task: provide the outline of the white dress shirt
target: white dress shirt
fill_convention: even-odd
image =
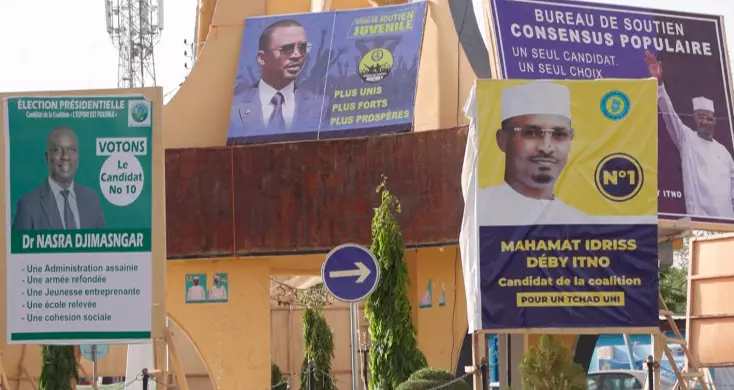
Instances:
[[[190,287],[187,293],[187,298],[185,298],[189,301],[193,301],[204,300],[205,298],[205,291],[202,286],[198,285],[193,285],[195,286]]]
[[[517,192],[505,182],[503,184],[478,190],[477,195],[477,220],[479,226],[514,226],[537,225],[586,224],[591,222],[592,218],[585,213],[565,203],[559,199],[547,200],[536,199],[527,197]]]
[[[271,102],[272,99],[277,92],[281,92],[284,98],[282,109],[283,116],[287,127],[290,128],[292,124],[295,110],[294,82],[292,82],[279,91],[274,88],[261,79],[258,88],[263,117],[263,123],[267,125],[275,107]]]
[[[209,291],[209,299],[212,300],[220,300],[227,299],[227,294],[226,290],[223,286],[219,285],[221,286],[216,286],[211,288]]]
[[[694,131],[685,125],[676,113],[665,88],[661,84],[658,88],[658,98],[659,108],[665,122],[665,126],[680,154],[682,170],[683,185],[687,214],[696,216],[734,218],[734,160],[728,150],[721,144],[715,140],[709,141],[702,138]],[[660,172],[664,172],[667,167],[661,167]]]
[[[66,230],[66,227],[64,219],[64,206],[65,201],[64,197],[61,193],[64,189],[57,183],[49,177],[47,180],[54,195],[62,224]],[[68,197],[70,206],[73,215],[75,226],[71,229],[79,229],[79,213],[74,190],[74,185],[73,181],[69,188],[70,192]]]

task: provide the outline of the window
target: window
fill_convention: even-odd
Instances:
[[[599,376],[595,375],[591,375],[593,376],[587,376],[587,390],[601,390],[599,384]]]
[[[604,375],[603,382],[603,390],[638,390],[643,388],[642,383],[635,377],[629,374],[616,373]]]

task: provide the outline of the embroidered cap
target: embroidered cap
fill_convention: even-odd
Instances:
[[[692,99],[693,105],[694,110],[705,110],[709,111],[714,112],[714,105],[713,101],[704,97],[696,97]]]
[[[561,115],[571,120],[571,109],[570,92],[567,87],[553,82],[539,80],[520,85],[507,88],[502,92],[501,105],[502,103],[502,121],[514,117],[524,115],[537,115],[542,114]]]

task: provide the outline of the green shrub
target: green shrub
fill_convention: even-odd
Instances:
[[[436,368],[427,367],[419,370],[413,373],[410,377],[410,379],[419,380],[427,380],[450,381],[456,379],[454,375],[447,371],[442,369]]]
[[[271,362],[271,386],[274,386],[273,387],[278,384],[283,380],[282,372],[278,365],[273,362],[272,364]],[[284,386],[280,386],[284,388],[286,387]],[[280,390],[280,387],[276,388]]]
[[[523,390],[587,390],[586,375],[582,366],[573,362],[568,348],[564,343],[549,335],[542,335],[538,346],[532,346],[525,354],[520,365],[520,371]]]
[[[426,390],[433,389],[439,386],[450,384],[442,389],[449,390],[470,390],[470,387],[465,380],[459,380],[452,374],[446,370],[435,368],[423,368],[413,373],[408,380],[399,385],[395,390]]]
[[[439,386],[445,384],[441,381],[431,380],[414,380],[410,379],[397,387],[396,390],[428,390],[433,389]]]

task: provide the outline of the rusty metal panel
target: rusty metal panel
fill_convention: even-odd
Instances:
[[[232,153],[230,148],[191,148],[193,149],[166,150],[166,200],[167,254],[169,258],[220,256],[231,256],[234,252],[233,238],[232,175],[231,165]]]
[[[451,129],[377,137],[352,139],[215,148],[167,150],[167,216],[169,257],[200,257],[231,253],[234,239],[237,255],[311,252],[325,250],[347,241],[367,244],[371,243],[371,220],[379,199],[375,190],[383,174],[387,175],[389,188],[401,202],[403,212],[399,215],[406,245],[455,242],[458,238],[463,207],[460,180],[463,157],[466,143],[466,128]]]

